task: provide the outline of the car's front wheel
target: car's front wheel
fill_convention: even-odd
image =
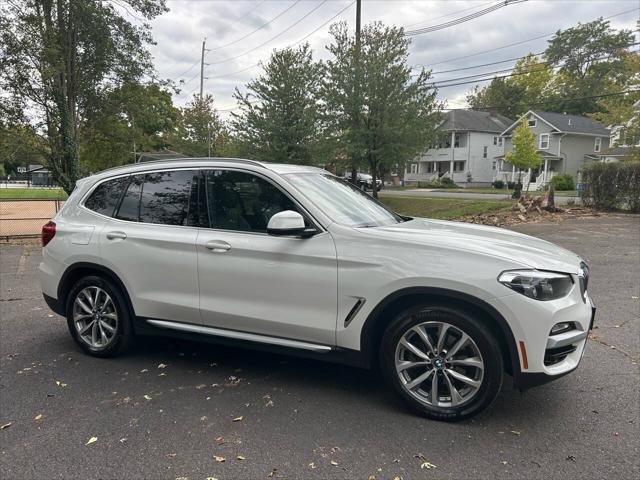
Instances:
[[[412,307],[399,314],[388,326],[381,344],[381,369],[387,381],[403,401],[412,409],[432,419],[454,421],[470,417],[487,408],[496,398],[501,386],[503,377],[503,362],[500,348],[495,338],[481,320],[463,310],[440,305],[423,304]]]
[[[85,352],[94,356],[103,357],[113,356],[127,349],[133,341],[133,334],[130,322],[129,310],[120,289],[109,281],[98,276],[91,275],[83,278],[74,285],[67,299],[66,311],[69,330],[74,339]]]

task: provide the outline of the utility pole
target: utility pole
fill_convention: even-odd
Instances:
[[[205,37],[202,43],[201,61],[200,82],[200,92],[199,96],[200,100],[200,103],[202,103],[203,97],[203,92],[204,70],[204,64],[205,66],[204,59],[205,53],[206,37]]]
[[[355,39],[355,64],[356,82],[354,92],[355,109],[353,113],[355,118],[354,119],[357,124],[359,121],[359,114],[360,106],[359,102],[360,94],[359,84],[360,80],[360,60],[361,42],[360,37],[361,33],[361,0],[356,0],[356,16]],[[357,164],[353,164],[351,171],[351,180],[352,184],[357,185],[357,179],[358,173],[357,168]]]
[[[360,44],[361,19],[361,0],[357,0],[356,3],[356,19],[355,36],[356,48],[359,56]]]

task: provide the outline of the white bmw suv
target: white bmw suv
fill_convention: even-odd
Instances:
[[[587,292],[588,267],[576,254],[542,240],[499,228],[400,216],[338,177],[315,167],[269,164],[237,159],[182,159],[118,167],[81,180],[63,208],[42,230],[43,258],[40,268],[43,296],[52,310],[66,317],[71,335],[86,353],[106,358],[126,349],[138,335],[169,335],[290,352],[367,368],[378,366],[391,388],[410,408],[436,420],[458,420],[473,415],[488,407],[497,396],[506,372],[521,389],[560,377],[578,367],[596,310]]]

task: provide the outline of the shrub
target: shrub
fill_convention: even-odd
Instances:
[[[504,181],[500,180],[495,180],[492,184],[493,188],[498,189],[503,189],[505,184],[504,185]]]
[[[508,181],[507,184],[507,188],[511,190],[513,190],[515,187],[515,182],[513,181]]]
[[[568,174],[562,175],[556,175],[551,179],[549,183],[554,185],[555,191],[569,191],[575,189],[575,185],[574,180],[572,176]]]
[[[585,187],[583,194],[583,202],[598,209],[609,210],[620,208],[625,208],[635,212],[640,212],[640,161],[623,161],[607,163],[595,163],[583,169],[583,180]]]

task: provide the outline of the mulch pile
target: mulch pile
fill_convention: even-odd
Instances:
[[[496,226],[506,226],[524,223],[533,223],[548,222],[559,223],[569,218],[588,217],[598,217],[603,214],[593,209],[579,205],[563,205],[562,208],[553,205],[553,198],[549,199],[548,195],[540,196],[532,196],[527,194],[522,196],[509,210],[499,210],[492,212],[462,217],[460,220],[464,222]]]

